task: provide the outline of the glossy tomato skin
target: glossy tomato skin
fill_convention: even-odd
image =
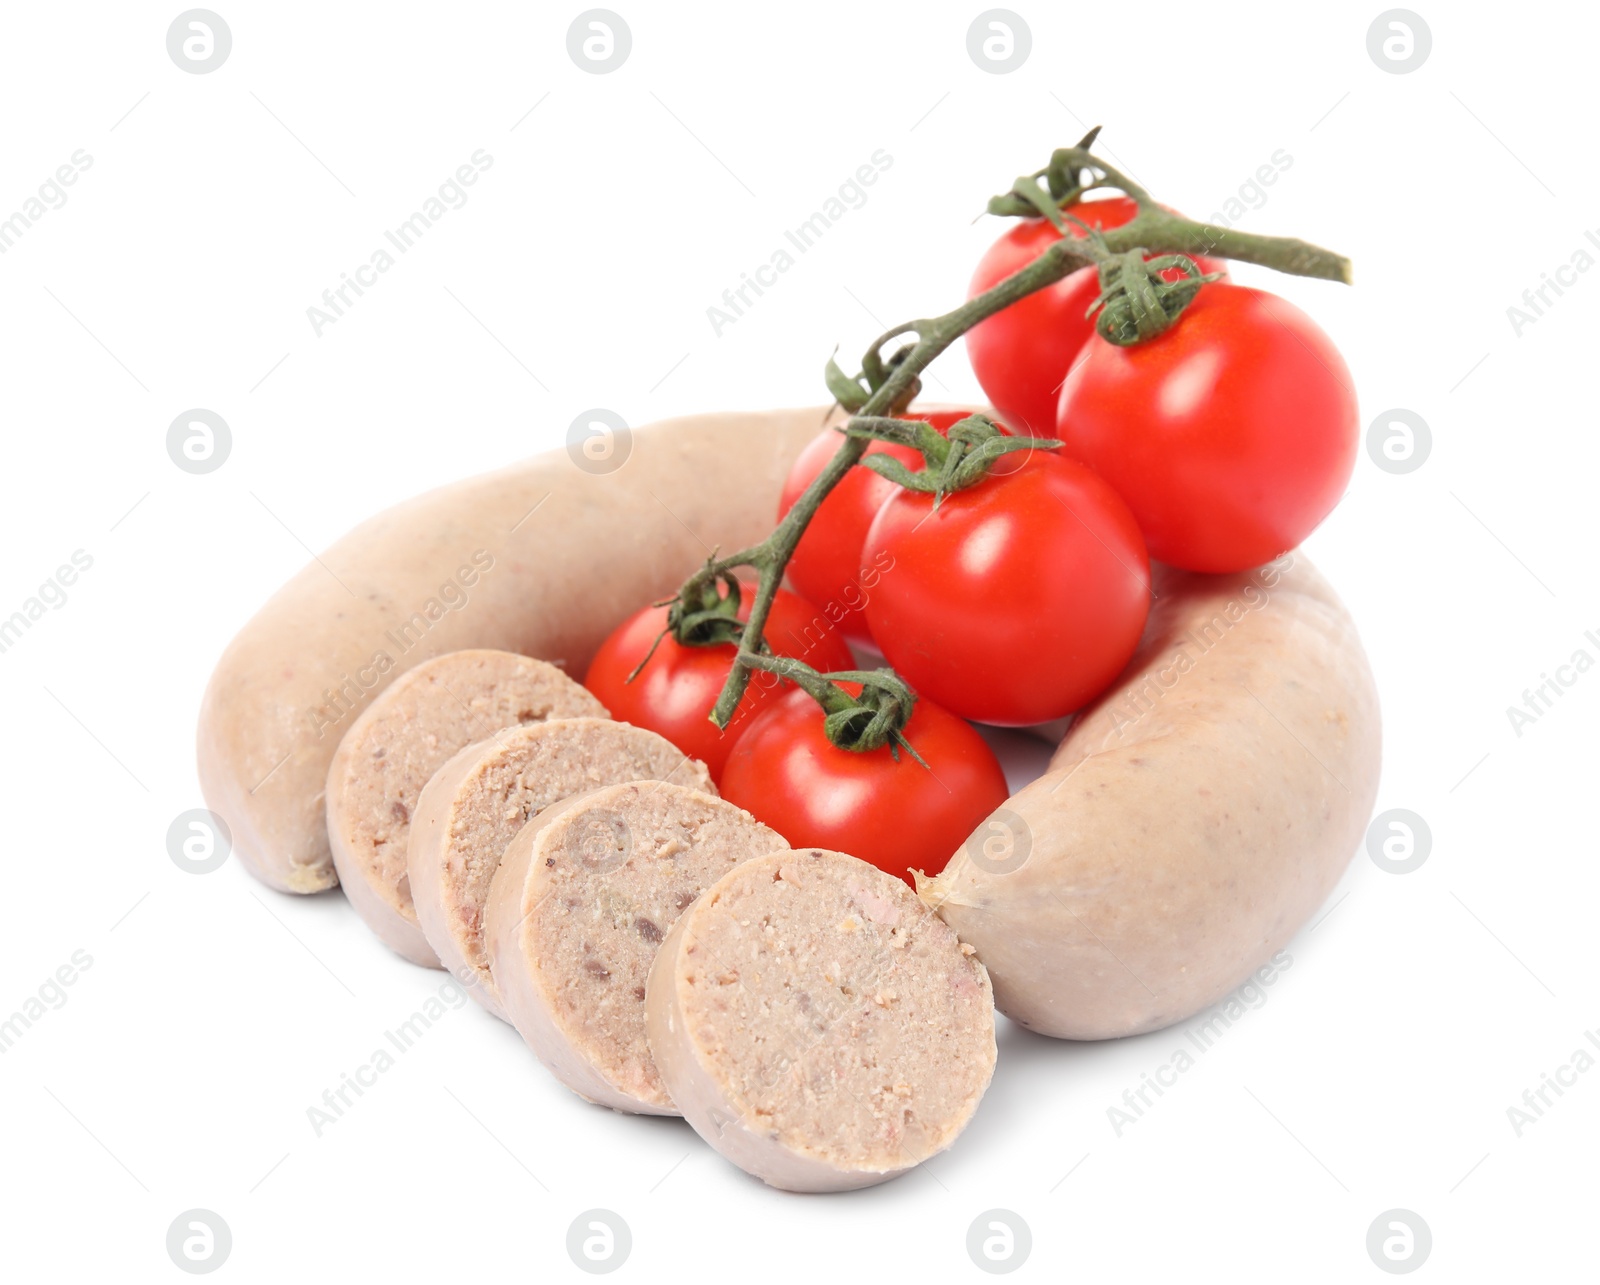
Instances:
[[[1079,709],[1111,682],[1133,654],[1149,611],[1150,563],[1136,520],[1110,486],[1090,469],[1057,453],[1042,451],[1005,457],[985,481],[947,496],[935,512],[929,495],[902,490],[883,505],[869,532],[862,557],[893,560],[866,609],[873,634],[891,665],[915,690],[953,713],[983,723],[1015,727],[1049,721]]]
[[[1350,373],[1332,341],[1303,311],[1266,291],[1220,282],[1207,285],[1168,331],[1148,342],[1120,348],[1096,337],[1062,389],[1056,430],[1071,455],[1087,463],[1119,491],[1139,521],[1152,557],[1191,571],[1226,574],[1260,565],[1299,544],[1338,503],[1353,470],[1359,440],[1358,409]]]
[[[976,376],[995,409],[1018,433],[1039,437],[1053,436],[1058,396],[1064,376],[1094,332],[1094,321],[1086,315],[1099,293],[1097,270],[1088,266],[1015,303],[970,330],[965,339]],[[993,244],[981,260],[969,286],[969,297],[979,295],[1026,266],[1061,237],[1045,219],[1019,220]],[[1120,196],[1076,203],[1066,211],[1091,226],[1106,230],[1122,226],[1134,219],[1138,207],[1130,198]],[[1203,273],[1224,272],[1225,261],[1202,257],[1196,260]],[[1081,239],[1082,231],[1068,223],[1070,234]]]
[[[867,529],[883,502],[898,489],[895,484],[859,464],[824,499],[796,548],[785,573],[798,594],[819,606],[847,637],[859,642],[872,641],[862,608],[875,587],[884,567],[862,567],[861,552]],[[842,435],[830,427],[807,445],[794,464],[782,489],[777,517],[781,519],[844,443]],[[942,432],[972,412],[964,409],[934,407],[907,411],[907,417],[924,420]],[[913,470],[922,466],[922,455],[912,448],[884,442],[873,442],[866,453],[888,453]]]
[[[826,740],[821,709],[806,693],[794,689],[769,704],[737,742],[721,782],[722,797],[746,809],[797,847],[822,847],[852,854],[910,882],[910,869],[937,874],[983,820],[1009,797],[1004,774],[991,748],[970,725],[926,700],[918,700],[904,733],[928,764],[925,769],[902,750],[897,762],[887,747],[864,753],[841,750]]]
[[[666,626],[667,607],[647,607],[627,619],[603,642],[590,665],[584,684],[617,719],[657,732],[686,753],[705,762],[714,780],[719,779],[732,747],[753,718],[781,685],[773,675],[757,670],[727,729],[719,729],[708,719],[729,672],[736,649],[731,643],[707,647],[686,647],[670,637],[663,638],[649,662],[631,684],[626,680]],[[775,654],[799,659],[824,673],[855,668],[847,644],[821,611],[802,598],[780,588],[771,611],[764,637]],[[747,619],[755,590],[748,585],[741,604],[740,616]]]

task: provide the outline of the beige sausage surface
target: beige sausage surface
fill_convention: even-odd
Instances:
[[[585,473],[564,450],[435,490],[389,509],[348,533],[275,594],[228,646],[211,679],[202,704],[197,737],[199,778],[207,805],[228,823],[237,856],[263,883],[308,894],[336,884],[325,824],[323,792],[330,762],[343,733],[388,681],[423,660],[463,648],[497,648],[547,659],[579,678],[605,633],[643,603],[667,594],[718,544],[726,551],[761,539],[772,527],[781,482],[796,454],[823,426],[822,408],[685,417],[638,429],[622,466],[606,474]]]
[[[1212,577],[1165,570],[1141,649],[1117,684],[1072,726],[1043,777],[1017,792],[920,892],[985,961],[1000,1011],[1039,1033],[1074,1039],[1112,1038],[1161,1029],[1219,1000],[1291,939],[1338,882],[1368,823],[1379,777],[1381,743],[1377,694],[1353,622],[1331,589],[1300,554],[1252,572]]]

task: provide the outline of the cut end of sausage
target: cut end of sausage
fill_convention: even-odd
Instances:
[[[424,662],[401,675],[357,718],[341,741],[329,769],[326,792],[329,843],[339,880],[360,916],[388,946],[414,962],[438,967],[439,959],[419,928],[407,874],[410,825],[422,790],[434,773],[458,751],[503,729],[574,717],[607,718],[607,710],[584,688],[552,664],[504,650],[473,649],[449,653]]]
[[[709,886],[750,857],[785,846],[783,838],[732,803],[668,783],[636,782],[598,790],[552,808],[518,835],[505,853],[487,909],[488,935],[494,975],[505,1007],[526,1042],[562,1082],[588,1100],[625,1112],[678,1114],[661,1081],[645,1035],[645,985],[658,948],[682,912]]]
[[[647,1025],[652,1051],[669,1094],[696,1131],[728,1159],[773,1186],[796,1191],[846,1190],[889,1180],[949,1146],[970,1120],[991,1078],[996,1056],[993,1001],[987,973],[972,951],[899,880],[856,858],[825,850],[804,849],[758,857],[721,878],[682,916],[658,954],[647,988]]]
[[[408,865],[410,887],[422,932],[444,966],[468,983],[472,994],[492,1012],[505,1018],[484,940],[483,916],[493,877],[509,844],[528,821],[557,801],[606,786],[636,781],[669,782],[709,796],[717,793],[705,767],[653,732],[607,719],[561,719],[510,729],[461,751],[442,767],[423,789],[412,825]]]

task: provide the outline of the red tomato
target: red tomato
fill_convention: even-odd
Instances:
[[[977,378],[996,411],[1021,434],[1048,438],[1054,433],[1057,402],[1062,381],[1087,340],[1094,335],[1094,320],[1085,315],[1100,293],[1097,269],[1088,266],[1017,302],[967,332],[968,353]],[[1041,218],[1017,221],[983,256],[970,284],[969,297],[981,294],[1028,265],[1061,236],[1049,222]],[[1125,196],[1075,203],[1066,211],[1092,227],[1108,230],[1131,222],[1137,211],[1136,203]],[[1205,273],[1225,271],[1226,262],[1201,257],[1196,262]],[[1069,222],[1069,232],[1080,240],[1084,233]],[[1170,280],[1182,275],[1172,269],[1162,275]]]
[[[1083,706],[1113,680],[1135,650],[1148,612],[1150,589],[1149,558],[1132,513],[1108,484],[1084,465],[1053,452],[1008,455],[981,483],[946,496],[936,511],[928,494],[902,490],[885,502],[869,530],[862,560],[888,559],[891,566],[865,609],[874,636],[893,668],[918,692],[959,716],[998,725],[1027,725],[1058,718]]]
[[[862,566],[861,551],[866,532],[876,512],[897,487],[869,469],[857,465],[824,499],[801,539],[785,571],[791,585],[808,600],[818,604],[848,637],[864,643],[871,640],[861,609],[884,568]],[[829,428],[807,445],[792,467],[781,494],[778,515],[780,520],[843,444],[843,435]],[[943,432],[972,412],[957,408],[907,411],[907,418],[921,419]],[[874,441],[866,452],[890,454],[915,471],[922,466],[923,458],[914,448]]]
[[[1057,430],[1069,453],[1091,466],[1122,495],[1138,520],[1152,556],[1183,569],[1224,574],[1256,566],[1299,544],[1335,506],[1349,481],[1358,447],[1357,405],[1350,374],[1332,341],[1299,308],[1267,292],[1221,282],[1205,286],[1169,330],[1147,342],[1121,348],[1096,337],[1062,389]]]
[[[627,619],[600,645],[583,682],[616,718],[659,733],[689,755],[703,761],[717,780],[736,740],[776,687],[789,687],[764,670],[752,672],[749,686],[727,729],[720,729],[708,718],[729,673],[736,647],[731,643],[708,646],[684,646],[670,636],[663,638],[647,665],[630,684],[627,680],[666,625],[667,607],[648,607]],[[824,673],[855,668],[848,646],[822,612],[801,597],[779,589],[768,619],[764,637],[774,654],[801,660]],[[747,620],[756,590],[747,584],[739,616]]]
[[[826,740],[821,709],[804,691],[793,690],[768,705],[738,740],[721,781],[722,797],[749,811],[797,847],[822,847],[849,853],[911,883],[910,869],[937,874],[979,824],[1009,797],[1004,774],[991,748],[971,726],[929,701],[919,699],[903,732],[929,766],[923,767],[901,748],[897,762],[888,747],[861,753],[840,749]]]

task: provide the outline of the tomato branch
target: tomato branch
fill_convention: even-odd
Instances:
[[[1098,133],[1095,129],[1076,147],[1056,150],[1046,168],[1018,179],[1010,192],[990,199],[988,213],[1016,217],[1045,217],[1066,233],[1061,211],[1093,190],[1118,189],[1139,204],[1139,214],[1133,221],[1105,235],[1113,254],[1141,247],[1151,254],[1176,253],[1227,258],[1256,264],[1294,275],[1352,283],[1350,259],[1295,238],[1265,236],[1191,220],[1163,209],[1142,186],[1086,149]],[[1048,196],[1038,185],[1041,178],[1049,184]]]
[[[1065,234],[1026,267],[944,315],[905,322],[874,339],[863,358],[861,373],[853,378],[828,361],[828,385],[842,407],[852,413],[838,451],[763,542],[706,563],[680,589],[680,602],[695,604],[701,612],[718,579],[740,565],[756,568],[760,579],[749,619],[740,632],[738,654],[711,718],[726,728],[747,687],[753,667],[777,671],[775,658],[763,653],[764,629],[787,563],[821,503],[863,457],[872,438],[903,440],[897,431],[885,429],[882,421],[903,412],[918,392],[920,373],[967,331],[1017,301],[1051,285],[1079,269],[1140,252],[1147,254],[1214,255],[1262,265],[1290,274],[1350,283],[1352,266],[1347,258],[1297,239],[1259,235],[1190,220],[1158,206],[1142,186],[1088,151],[1096,130],[1077,147],[1056,150],[1046,168],[1019,179],[1011,192],[990,201],[991,213],[1050,218]],[[1140,211],[1130,223],[1090,236],[1067,235],[1060,210],[1088,191],[1115,187],[1137,202]],[[884,346],[907,334],[915,338],[886,359]],[[826,711],[832,700],[813,692]]]

